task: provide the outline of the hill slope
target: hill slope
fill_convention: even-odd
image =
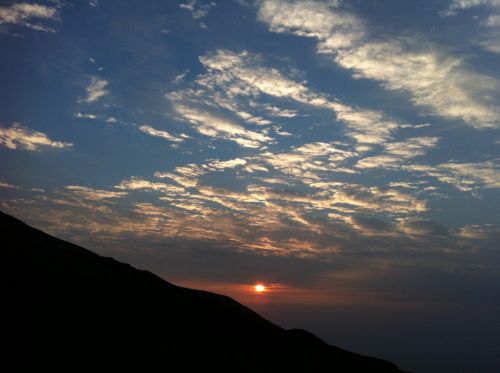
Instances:
[[[103,257],[80,247],[58,239],[30,227],[18,220],[0,212],[0,218],[7,260],[6,267],[14,286],[10,287],[19,307],[10,324],[15,330],[11,345],[16,353],[25,357],[18,363],[69,369],[84,366],[109,366],[116,369],[137,367],[144,371],[155,367],[162,371],[301,372],[361,372],[366,371],[399,372],[396,366],[383,360],[361,356],[329,345],[304,330],[285,330],[264,319],[254,312],[226,296],[175,286],[146,271],[139,270],[110,258]]]

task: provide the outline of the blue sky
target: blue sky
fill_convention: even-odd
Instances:
[[[0,3],[0,158],[0,208],[56,235],[163,275],[167,279],[232,295],[280,321],[275,308],[284,304],[383,305],[393,311],[410,302],[431,311],[454,305],[498,307],[499,240],[500,172],[500,4],[499,0],[387,1],[249,1],[51,1]],[[265,281],[276,296],[265,302],[248,295],[244,287],[257,281]]]

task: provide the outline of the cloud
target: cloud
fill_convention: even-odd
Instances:
[[[0,127],[0,144],[10,149],[21,149],[31,151],[39,151],[50,148],[57,149],[70,149],[74,144],[67,142],[53,141],[41,132],[35,131],[17,122],[13,122],[9,128]]]
[[[260,59],[257,55],[253,55],[246,51],[235,53],[227,50],[219,49],[214,52],[200,57],[200,61],[209,71],[216,72],[216,76],[223,79],[226,83],[230,83],[230,94],[235,95],[261,94],[261,93],[276,97],[288,97],[300,102],[308,103],[312,104],[314,99],[320,98],[310,94],[306,86],[301,83],[296,82],[283,75],[279,70],[272,68],[268,68],[259,66]],[[213,84],[211,76],[207,76],[206,79],[199,79],[199,83],[207,85]]]
[[[308,88],[304,82],[298,82],[286,76],[277,69],[262,66],[260,57],[245,51],[238,53],[219,49],[200,58],[200,62],[208,69],[210,73],[197,80],[200,85],[214,89],[214,85],[222,85],[230,100],[234,101],[234,97],[241,96],[258,96],[263,94],[278,98],[283,98],[291,100],[317,108],[333,111],[336,115],[338,120],[346,124],[348,128],[346,134],[361,143],[377,143],[389,139],[391,135],[400,125],[381,112],[347,105],[342,103],[338,100],[333,100],[325,95]],[[265,103],[262,108],[267,111],[271,111],[271,115],[284,112]],[[292,112],[286,112],[285,116],[296,115]]]
[[[257,148],[261,147],[267,142],[271,141],[272,138],[262,133],[249,130],[231,120],[219,116],[206,111],[182,105],[177,105],[173,107],[180,116],[194,127],[201,134],[211,137],[220,138],[233,141],[243,147],[252,148]]]
[[[485,188],[500,188],[500,171],[498,162],[488,161],[473,163],[458,163],[452,162],[440,164],[434,166],[426,165],[413,165],[403,166],[403,168],[410,171],[423,173],[424,175],[434,177],[443,183],[450,184],[462,191],[472,191],[480,187]]]
[[[359,185],[348,185],[335,192],[332,202],[337,203],[346,204],[368,210],[383,212],[401,213],[422,212],[427,210],[427,201],[423,200],[419,200],[414,196],[392,189],[385,189],[377,187],[367,187]]]
[[[396,168],[400,167],[402,163],[409,159],[425,155],[428,149],[431,149],[437,146],[439,139],[438,137],[414,137],[398,142],[391,142],[384,144],[384,152],[378,155],[364,158],[357,162],[356,167],[361,168]]]
[[[65,187],[65,188],[71,195],[76,197],[95,201],[99,201],[103,200],[121,198],[126,196],[129,194],[126,192],[110,191],[106,190],[98,189],[82,186],[70,185]]]
[[[236,159],[232,159],[225,161],[221,161],[219,160],[210,162],[207,167],[213,170],[222,170],[228,168],[234,168],[239,166],[243,166],[247,164],[247,161],[243,159],[239,158],[234,158]]]
[[[73,115],[77,118],[84,119],[90,119],[92,120],[97,119],[97,116],[94,114],[87,113],[85,114],[78,112]]]
[[[292,151],[284,153],[276,153],[268,152],[264,153],[259,157],[262,161],[272,166],[276,169],[286,174],[290,177],[294,177],[298,180],[303,180],[308,179],[311,181],[322,179],[322,174],[334,172],[346,173],[355,173],[356,171],[341,166],[342,162],[355,156],[357,153],[346,150],[340,148],[334,144],[321,142],[313,142],[304,144],[293,149]]]
[[[328,216],[335,218],[339,218],[343,220],[350,225],[355,229],[359,231],[365,235],[381,235],[388,236],[391,232],[391,228],[385,221],[374,218],[365,217],[359,216],[350,216],[342,217],[336,214],[331,214]]]
[[[398,221],[398,228],[402,231],[406,233],[411,235],[422,236],[446,236],[450,233],[445,227],[433,221],[428,219],[410,218],[399,218]]]
[[[277,117],[288,118],[292,118],[298,116],[298,112],[297,110],[283,109],[275,106],[269,105],[265,105],[264,108],[268,111],[271,116]]]
[[[179,74],[170,82],[173,84],[180,84],[185,78],[188,73],[189,73],[190,69],[186,69],[185,71],[180,74]]]
[[[230,113],[242,119],[247,123],[265,127],[262,131],[269,131],[266,126],[272,125],[271,117],[293,118],[298,115],[297,110],[282,109],[267,102],[270,98],[287,100],[314,108],[331,111],[336,115],[337,120],[346,125],[345,135],[353,138],[360,144],[378,144],[392,139],[393,134],[401,125],[380,111],[346,105],[338,100],[309,88],[306,83],[297,81],[275,68],[267,67],[263,65],[261,56],[244,51],[238,53],[223,49],[217,49],[198,58],[207,71],[196,79],[196,88],[191,88],[170,92],[165,96],[171,101],[173,108],[182,114],[183,108],[208,107],[212,111],[216,108]],[[291,136],[291,133],[276,126],[272,126],[273,131],[280,136]],[[201,128],[203,132],[208,133],[206,128]],[[260,114],[253,113],[256,109]],[[252,148],[257,145],[251,144]]]
[[[467,225],[463,227],[459,228],[457,235],[462,238],[469,239],[473,239],[478,240],[487,239],[496,235],[500,235],[500,229],[492,224],[481,225],[473,224],[471,225]]]
[[[363,78],[378,81],[386,89],[410,93],[413,104],[428,110],[432,114],[448,119],[459,119],[476,128],[498,128],[500,121],[500,107],[495,102],[495,93],[499,90],[500,84],[495,78],[474,71],[461,59],[445,53],[439,46],[416,39],[410,39],[401,37],[372,41],[365,22],[352,13],[344,10],[329,2],[303,1],[265,0],[258,3],[259,19],[267,25],[271,31],[313,38],[317,40],[317,52],[328,56],[340,66],[351,71],[354,78]]]
[[[448,8],[440,13],[441,15],[445,16],[449,16],[456,15],[458,10],[463,10],[478,6],[487,6],[500,8],[500,0],[452,0]]]
[[[151,136],[163,138],[163,139],[174,142],[180,142],[184,141],[184,139],[170,134],[167,131],[157,130],[150,126],[145,124],[144,124],[140,126],[139,125],[139,130]]]
[[[44,192],[44,190],[39,188],[29,188],[19,186],[4,182],[0,182],[0,188],[12,189],[14,190],[25,191],[40,192]]]
[[[179,4],[179,8],[187,10],[190,11],[194,19],[199,19],[204,17],[208,14],[210,9],[216,5],[215,2],[208,3],[204,3],[200,4],[198,0],[191,0],[187,2]]]
[[[157,172],[153,175],[158,178],[168,178],[174,181],[180,185],[187,188],[194,187],[198,184],[198,178],[206,173],[206,167],[195,164],[187,164],[187,165],[175,167],[174,172]]]
[[[479,39],[476,43],[493,53],[500,53],[500,13],[495,14],[488,14],[487,17],[479,16],[474,17],[479,20],[479,24],[483,29],[482,34],[477,37]],[[494,11],[500,12],[500,0],[454,0],[446,10],[439,13],[443,16],[456,16],[460,10],[466,10],[470,8],[482,6]]]
[[[359,144],[379,144],[391,139],[394,132],[400,125],[391,119],[386,117],[382,112],[367,109],[352,107],[338,102],[330,106],[335,110],[338,119],[346,124],[347,128],[346,135],[347,135],[355,139]]]
[[[108,81],[100,78],[96,76],[91,76],[89,84],[86,88],[87,95],[84,101],[88,103],[96,102],[100,98],[109,94],[109,90],[106,89],[109,83]]]
[[[491,15],[486,19],[485,24],[486,26],[491,27],[500,27],[500,15]]]
[[[0,188],[15,189],[21,189],[21,188],[12,184],[7,183],[3,182],[0,182]]]
[[[9,6],[0,6],[0,24],[9,24],[21,26],[33,29],[33,30],[47,32],[55,32],[55,30],[42,24],[31,23],[30,20],[34,18],[36,19],[40,19],[56,21],[60,21],[58,10],[55,8],[42,5],[26,3],[15,3]]]
[[[164,183],[153,182],[140,178],[136,177],[132,177],[131,179],[123,181],[115,187],[118,189],[127,190],[149,190],[158,191],[176,194],[184,192],[184,188]]]

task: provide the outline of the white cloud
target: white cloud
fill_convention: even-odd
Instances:
[[[129,194],[126,192],[121,192],[104,190],[81,186],[71,185],[64,188],[73,195],[77,197],[95,201],[110,199],[120,198]]]
[[[500,0],[452,0],[449,6],[445,11],[441,12],[442,16],[447,16],[456,15],[458,10],[462,10],[467,9],[478,6],[487,6],[496,7],[500,8]]]
[[[92,76],[90,80],[89,84],[86,88],[87,95],[84,101],[88,103],[94,102],[104,96],[109,94],[109,90],[106,89],[109,83],[108,81],[100,78],[96,76]]]
[[[491,27],[500,27],[500,15],[491,15],[486,19],[485,24],[486,26]]]
[[[73,115],[77,118],[84,119],[89,119],[93,120],[98,118],[97,117],[95,114],[86,113],[86,114],[78,112]]]
[[[477,37],[479,39],[476,43],[491,52],[500,54],[500,13],[490,14],[485,18],[484,16],[475,16],[475,18],[479,20],[479,24],[484,27],[483,34]],[[488,8],[492,10],[500,11],[500,0],[453,0],[447,10],[445,10],[439,13],[443,16],[454,16],[458,14],[458,11],[480,6]]]
[[[188,177],[174,173],[170,172],[157,172],[153,175],[158,178],[168,178],[175,181],[178,184],[186,188],[195,187],[198,183],[198,181],[196,177]]]
[[[21,188],[12,184],[7,183],[3,182],[0,182],[0,188],[12,189],[16,189],[17,190],[21,189]]]
[[[180,193],[184,192],[184,188],[164,183],[153,182],[140,178],[136,177],[132,177],[131,179],[123,181],[115,187],[118,189],[127,190],[151,190],[164,192],[169,193]]]
[[[405,233],[410,235],[421,236],[447,236],[449,233],[447,229],[443,226],[431,220],[411,217],[412,218],[399,218],[397,224],[398,228]]]
[[[244,168],[245,171],[249,173],[260,172],[269,172],[269,169],[262,165],[258,164],[247,164]]]
[[[198,177],[204,174],[206,171],[204,167],[194,164],[190,164],[183,166],[179,166],[174,169],[175,173],[169,172],[157,172],[153,175],[158,178],[168,178],[173,180],[180,185],[187,188],[191,187],[195,187],[198,183]]]
[[[138,126],[139,130],[151,136],[158,137],[174,142],[181,142],[185,140],[183,139],[172,135],[166,131],[158,130],[157,130],[150,126],[146,124],[142,124],[144,125]]]
[[[12,189],[17,190],[23,191],[40,192],[45,192],[45,190],[40,188],[35,188],[23,187],[19,186],[4,182],[0,182],[0,188]]]
[[[399,124],[388,118],[382,113],[378,111],[352,107],[340,103],[336,103],[331,105],[336,113],[338,119],[346,124],[347,128],[346,134],[354,139],[361,144],[380,144],[392,138],[392,135],[399,126]]]
[[[489,161],[474,163],[456,163],[452,162],[441,164],[435,166],[421,165],[415,165],[403,166],[404,169],[415,172],[420,172],[428,176],[435,177],[440,181],[452,185],[461,191],[473,191],[479,187],[488,188],[500,188],[500,168],[497,162]]]
[[[206,111],[183,105],[175,105],[174,109],[182,118],[188,122],[200,133],[207,136],[231,140],[243,147],[254,148],[258,148],[262,146],[267,142],[271,141],[272,138],[262,133],[249,130],[233,121],[211,113]]]
[[[333,111],[336,115],[338,120],[346,124],[348,128],[346,134],[354,138],[361,143],[379,143],[390,138],[392,133],[398,128],[398,124],[380,112],[346,105],[336,100],[332,100],[325,95],[309,89],[304,82],[298,82],[286,76],[276,69],[261,66],[260,57],[245,51],[238,53],[220,49],[199,58],[201,62],[210,72],[196,81],[201,85],[212,89],[216,85],[222,85],[230,98],[237,96],[257,96],[263,94],[279,98],[284,98],[315,107]],[[284,113],[279,109],[267,105],[263,105],[264,110],[270,110],[274,115]],[[286,112],[285,117],[290,117],[295,112]],[[250,117],[250,114],[239,111],[239,115],[246,114]]]
[[[292,151],[284,153],[274,153],[268,152],[264,153],[259,157],[262,161],[272,166],[276,169],[286,174],[290,177],[294,177],[300,180],[318,181],[322,179],[321,175],[325,173],[338,172],[342,173],[348,171],[344,168],[339,166],[343,161],[357,155],[353,152],[341,149],[331,143],[317,142],[312,143],[307,143],[293,149]]]
[[[269,105],[267,105],[263,107],[268,111],[270,115],[275,117],[292,118],[298,116],[298,112],[297,110],[283,109],[275,106]]]
[[[492,77],[473,71],[459,58],[445,53],[437,46],[422,41],[399,38],[371,41],[367,35],[365,23],[354,14],[337,8],[326,2],[304,1],[264,0],[259,3],[259,19],[268,25],[272,31],[314,38],[318,41],[317,52],[328,55],[339,65],[352,71],[354,78],[364,78],[379,81],[384,88],[397,91],[410,92],[412,102],[416,105],[427,109],[432,113],[448,119],[460,119],[472,126],[478,128],[498,127],[500,122],[500,108],[494,101],[494,92],[498,92],[500,84]]]
[[[488,224],[482,225],[472,224],[474,225],[467,225],[459,229],[457,235],[462,238],[467,239],[477,239],[477,240],[489,238],[496,234],[496,235],[500,234],[500,229],[492,224]]]
[[[301,102],[311,102],[313,97],[308,97],[308,89],[301,83],[296,82],[283,75],[281,72],[273,68],[258,67],[259,57],[244,51],[240,53],[234,53],[227,50],[219,49],[214,52],[200,57],[200,62],[210,71],[215,71],[219,73],[216,76],[225,80],[230,84],[232,80],[231,93],[234,95],[238,94],[261,93],[277,97],[288,97]],[[206,83],[210,84],[211,80],[199,80],[200,84]]]
[[[234,158],[236,159],[231,159],[226,161],[222,161],[218,160],[210,162],[208,165],[208,167],[214,170],[222,170],[228,168],[234,168],[239,166],[243,166],[247,164],[247,161],[243,159],[239,158]]]
[[[171,82],[173,84],[177,84],[181,83],[189,72],[191,70],[187,69],[182,73],[176,76]]]
[[[273,117],[291,118],[298,115],[296,110],[287,110],[258,101],[259,97],[266,99],[265,95],[288,100],[333,112],[339,121],[346,125],[345,134],[353,138],[360,144],[359,151],[369,150],[367,144],[379,144],[392,139],[393,134],[401,125],[381,112],[347,105],[308,88],[305,82],[299,82],[287,76],[277,69],[263,66],[260,56],[244,51],[237,53],[227,50],[219,49],[198,58],[208,72],[199,76],[196,81],[197,88],[190,88],[168,93],[166,96],[182,119],[196,126],[199,132],[209,136],[231,139],[246,147],[258,147],[255,136],[227,135],[234,132],[235,126],[242,128],[224,115],[212,114],[214,108],[230,111],[232,115],[236,115],[247,123],[263,126],[262,135],[267,137],[271,128],[278,136],[291,136],[291,133],[280,127],[265,127],[272,124],[271,121],[251,112],[254,108]],[[233,124],[223,126],[226,130],[222,132],[201,117],[216,117],[218,123]],[[211,111],[196,109],[201,107],[208,107]]]
[[[333,201],[336,203],[346,204],[365,209],[375,211],[383,211],[391,213],[407,213],[422,212],[427,210],[427,202],[424,200],[418,200],[415,196],[398,191],[394,189],[385,189],[377,187],[367,187],[359,185],[349,185],[342,188],[334,194]]]
[[[214,7],[216,5],[215,2],[208,3],[204,3],[200,4],[198,0],[191,0],[187,2],[179,4],[179,7],[186,10],[190,11],[194,19],[198,19],[206,16],[209,12],[210,8]]]
[[[32,151],[39,151],[50,148],[61,149],[67,149],[72,147],[73,143],[54,141],[47,137],[44,133],[36,131],[24,126],[20,123],[14,122],[7,128],[0,127],[0,144],[10,149],[22,149]]]
[[[37,24],[29,22],[32,18],[39,19],[60,21],[58,10],[55,8],[42,5],[26,3],[15,3],[9,6],[0,6],[0,24],[12,24],[27,27],[38,31],[49,32],[55,32],[55,30],[42,24]]]
[[[385,151],[378,155],[364,158],[358,161],[356,165],[359,168],[376,168],[380,167],[385,168],[391,168],[398,167],[406,160],[425,155],[428,149],[431,149],[437,146],[439,139],[438,137],[414,137],[398,142],[391,142],[384,144]]]

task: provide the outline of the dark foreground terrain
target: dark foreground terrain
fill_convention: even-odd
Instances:
[[[19,371],[25,366],[60,369],[70,372],[84,367],[99,371],[105,368],[112,371],[120,371],[132,369],[136,371],[194,372],[401,372],[395,365],[379,359],[358,355],[327,344],[308,332],[301,330],[286,330],[264,319],[254,312],[228,297],[212,293],[175,286],[150,273],[102,256],[34,229],[14,218],[0,212],[3,247],[7,260],[2,267],[9,278],[9,293],[15,297],[7,300],[15,311],[8,319],[10,358],[15,360]]]

